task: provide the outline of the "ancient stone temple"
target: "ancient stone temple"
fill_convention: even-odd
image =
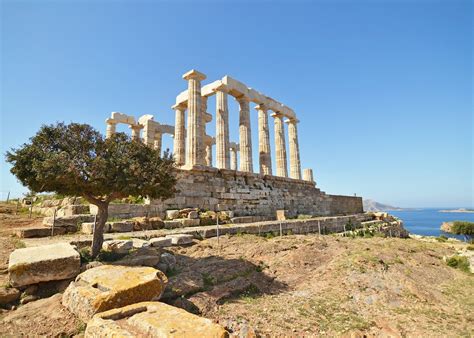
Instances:
[[[312,169],[304,169],[302,176],[298,139],[298,120],[295,113],[292,109],[228,76],[205,85],[201,84],[207,77],[202,73],[192,69],[183,75],[188,87],[176,97],[176,101],[172,108],[175,112],[175,126],[165,125],[155,121],[153,115],[143,115],[136,121],[134,117],[115,112],[106,120],[108,137],[114,133],[118,123],[129,124],[133,138],[142,140],[148,145],[161,151],[163,134],[170,134],[174,139],[172,152],[178,167],[178,192],[174,198],[163,201],[149,201],[161,210],[185,208],[189,207],[213,210],[231,210],[237,216],[260,216],[270,218],[274,217],[277,210],[285,209],[291,217],[299,214],[320,215],[354,214],[363,212],[361,197],[330,195],[317,189],[313,176]],[[229,96],[233,97],[239,104],[239,139],[231,142],[229,134],[229,113],[228,102]],[[254,165],[252,155],[252,137],[251,114],[258,114],[258,172],[254,173]],[[215,120],[215,136],[206,134],[206,124],[213,122],[213,115],[208,112],[208,97],[216,95]],[[274,128],[274,144],[270,144],[269,117],[273,118]],[[216,153],[215,166],[212,156],[213,145]],[[255,104],[255,110],[251,110],[250,103]],[[275,155],[272,162],[272,149]]]

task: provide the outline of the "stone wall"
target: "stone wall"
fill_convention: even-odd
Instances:
[[[330,215],[343,215],[359,213],[363,212],[363,204],[362,197],[349,196],[337,195],[327,195],[331,198],[330,211]]]
[[[288,210],[289,217],[301,214],[325,216],[339,214],[354,214],[363,212],[361,197],[339,196],[328,195],[316,188],[314,182],[238,171],[205,167],[195,167],[191,170],[178,170],[178,182],[176,187],[178,192],[174,198],[163,201],[152,200],[151,204],[156,206],[162,210],[171,209],[180,209],[190,207],[212,210],[230,210],[235,212],[235,216],[254,216],[252,215],[275,217],[276,210],[281,209]]]

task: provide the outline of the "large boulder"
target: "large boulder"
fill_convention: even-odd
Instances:
[[[155,267],[160,261],[160,253],[155,249],[147,247],[142,247],[137,250],[124,258],[119,260],[112,263],[113,265],[134,266],[144,266]]]
[[[228,332],[221,326],[212,322],[210,319],[199,317],[184,310],[161,302],[144,302],[135,304],[96,314],[88,324],[85,333],[85,337],[143,337],[211,337],[215,338],[228,337]]]
[[[110,232],[129,232],[133,231],[134,223],[133,221],[118,221],[114,222],[107,222],[110,228]]]
[[[8,270],[9,272],[10,284],[15,287],[20,287],[47,281],[68,279],[73,278],[79,274],[80,270],[80,255],[69,243],[57,243],[48,245],[18,249],[12,252],[9,259],[9,265]]]
[[[54,221],[54,227],[62,227],[73,228],[78,229],[83,222],[94,222],[94,215],[86,214],[80,214],[76,215],[56,217]],[[53,224],[53,217],[45,217],[43,220],[43,225],[50,228]]]
[[[178,210],[167,210],[166,213],[166,218],[170,220],[171,220],[175,219],[180,218],[180,211]]]
[[[148,301],[160,298],[164,290],[167,283],[167,277],[160,271],[150,267],[131,267],[108,265],[105,265],[87,270],[79,275],[74,282],[72,282],[63,294],[62,303],[66,307],[83,321],[88,321],[94,314],[112,309],[121,307],[139,302]]]

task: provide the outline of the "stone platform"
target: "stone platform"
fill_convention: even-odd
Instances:
[[[232,170],[201,166],[196,166],[189,170],[178,170],[177,176],[178,180],[176,187],[178,191],[174,198],[163,201],[151,201],[150,209],[163,212],[168,209],[197,208],[211,210],[229,210],[234,212],[236,216],[263,216],[275,218],[276,210],[286,209],[290,217],[302,214],[317,216],[327,216],[357,214],[363,212],[362,197],[332,195],[326,194],[316,187],[315,182],[297,179]]]

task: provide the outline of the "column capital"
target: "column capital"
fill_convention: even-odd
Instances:
[[[129,127],[130,129],[139,131],[143,129],[144,126],[139,124],[134,124],[136,125],[129,125]]]
[[[300,122],[298,119],[294,118],[289,118],[284,121],[287,124],[296,124]]]
[[[269,116],[276,118],[283,118],[284,116],[284,114],[280,112],[277,112],[277,111],[273,113]]]
[[[259,104],[254,107],[257,111],[258,110],[268,111],[269,108],[264,104]]]
[[[250,98],[248,96],[244,95],[237,97],[235,97],[235,100],[239,102],[241,104],[250,102]]]
[[[227,85],[223,83],[222,83],[217,86],[217,87],[213,89],[214,92],[218,92],[218,91],[226,93],[229,93],[229,89]]]
[[[170,107],[174,110],[178,110],[185,111],[187,109],[187,105],[186,102],[181,103],[177,104],[176,104]]]
[[[113,125],[119,124],[118,123],[118,121],[114,119],[110,118],[108,118],[105,120],[106,124]]]
[[[184,74],[182,77],[186,80],[194,79],[198,80],[202,80],[206,79],[206,75],[194,69],[192,69]]]

